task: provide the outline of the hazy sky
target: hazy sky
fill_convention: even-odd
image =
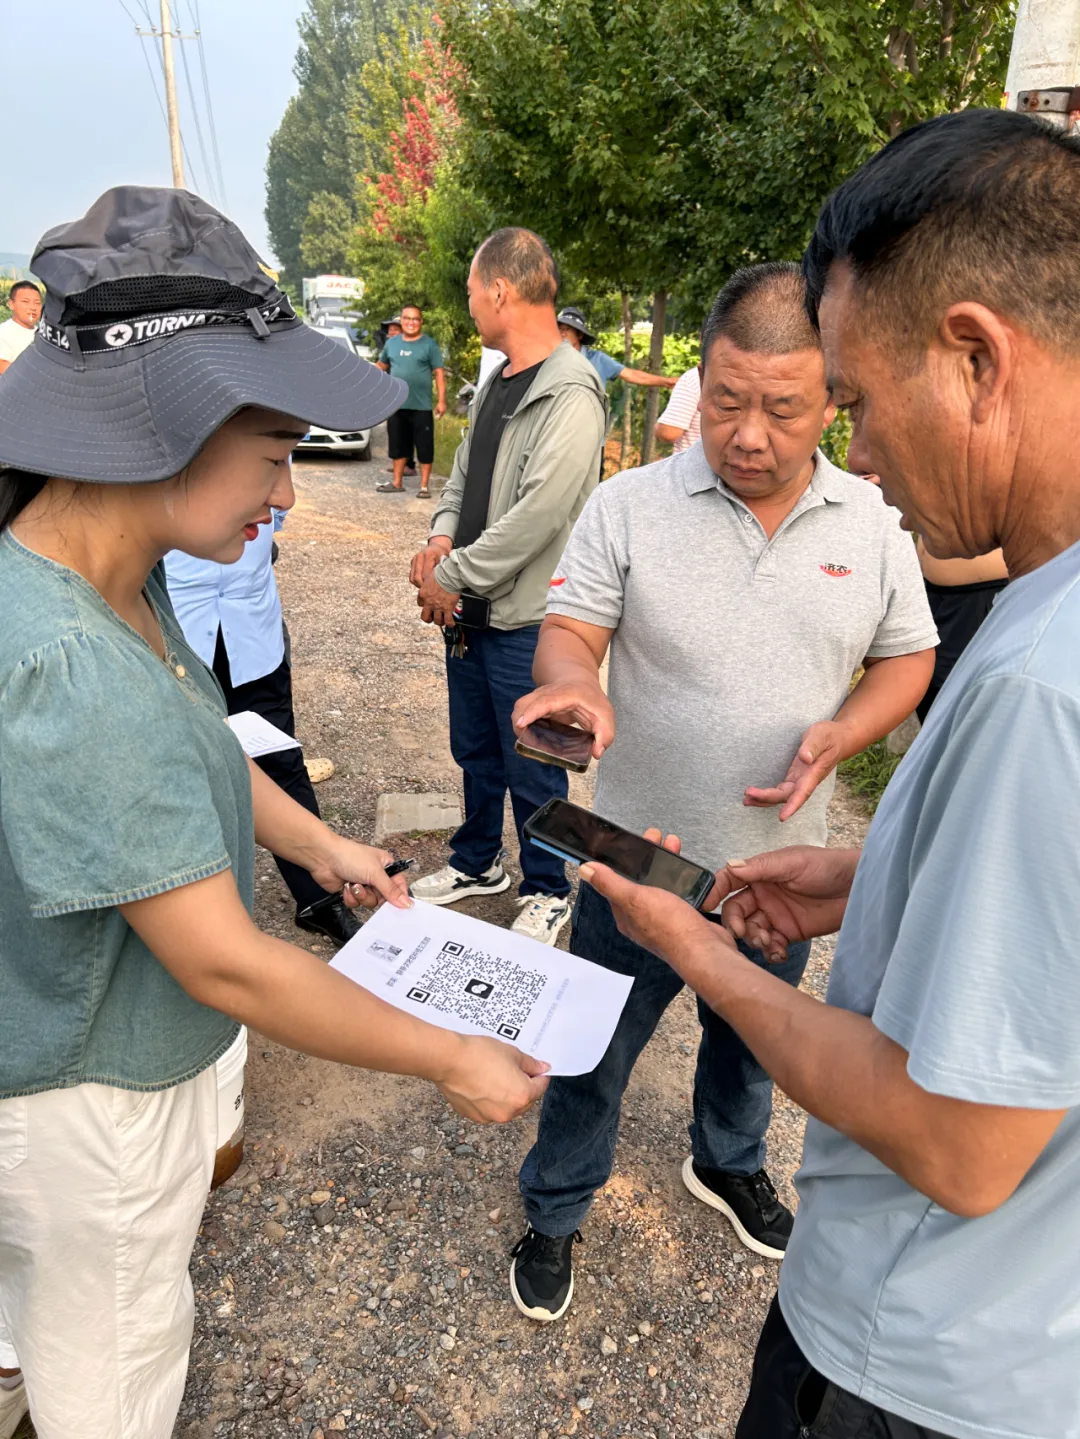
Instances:
[[[145,46],[161,91],[160,69],[150,41],[139,40],[120,0],[45,0],[44,4],[4,6],[3,36],[5,185],[0,208],[0,250],[29,254],[43,230],[80,215],[100,192],[118,183],[171,184],[168,137],[142,53]],[[266,145],[295,86],[291,68],[297,45],[296,22],[305,0],[198,0],[229,213],[268,259],[269,248],[263,216]],[[186,183],[213,201],[190,112],[183,68],[177,55],[177,81],[186,144],[199,184]],[[186,44],[192,83],[201,106],[202,89],[196,42]],[[188,33],[194,0],[172,0],[175,21]],[[145,25],[141,0],[124,0],[128,10]],[[144,0],[157,20],[159,0]]]

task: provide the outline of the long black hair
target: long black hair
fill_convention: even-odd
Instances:
[[[46,483],[46,477],[17,469],[0,467],[0,534],[4,531],[41,491]]]

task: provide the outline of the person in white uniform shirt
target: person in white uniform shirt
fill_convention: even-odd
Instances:
[[[32,344],[42,310],[41,296],[37,287],[29,281],[18,281],[8,294],[8,306],[11,311],[11,318],[0,325],[0,375]]]
[[[214,671],[224,693],[229,715],[251,710],[295,738],[290,659],[286,649],[282,610],[273,569],[273,535],[284,523],[285,513],[275,510],[273,523],[261,526],[236,564],[226,565],[194,558],[175,550],[165,558],[168,591],[187,642]],[[297,905],[296,924],[343,945],[360,927],[341,899],[329,904],[329,894],[300,865],[275,856],[277,866]],[[258,757],[258,766],[311,814],[319,816],[319,805],[299,747]]]

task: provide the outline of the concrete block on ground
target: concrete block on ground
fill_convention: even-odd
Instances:
[[[377,800],[374,842],[379,843],[389,836],[407,832],[422,832],[454,830],[462,824],[463,818],[459,804],[448,796],[436,793],[428,794],[399,793],[380,795]]]
[[[887,735],[886,742],[886,748],[889,753],[895,755],[904,755],[910,747],[918,733],[921,726],[917,715],[912,714],[896,728]]]

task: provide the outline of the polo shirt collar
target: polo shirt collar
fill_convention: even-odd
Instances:
[[[736,499],[710,467],[700,441],[674,458],[680,467],[686,491],[691,496],[714,489],[732,499]],[[819,448],[815,453],[815,467],[809,488],[809,493],[827,503],[841,503],[845,500],[844,472],[830,462]]]

